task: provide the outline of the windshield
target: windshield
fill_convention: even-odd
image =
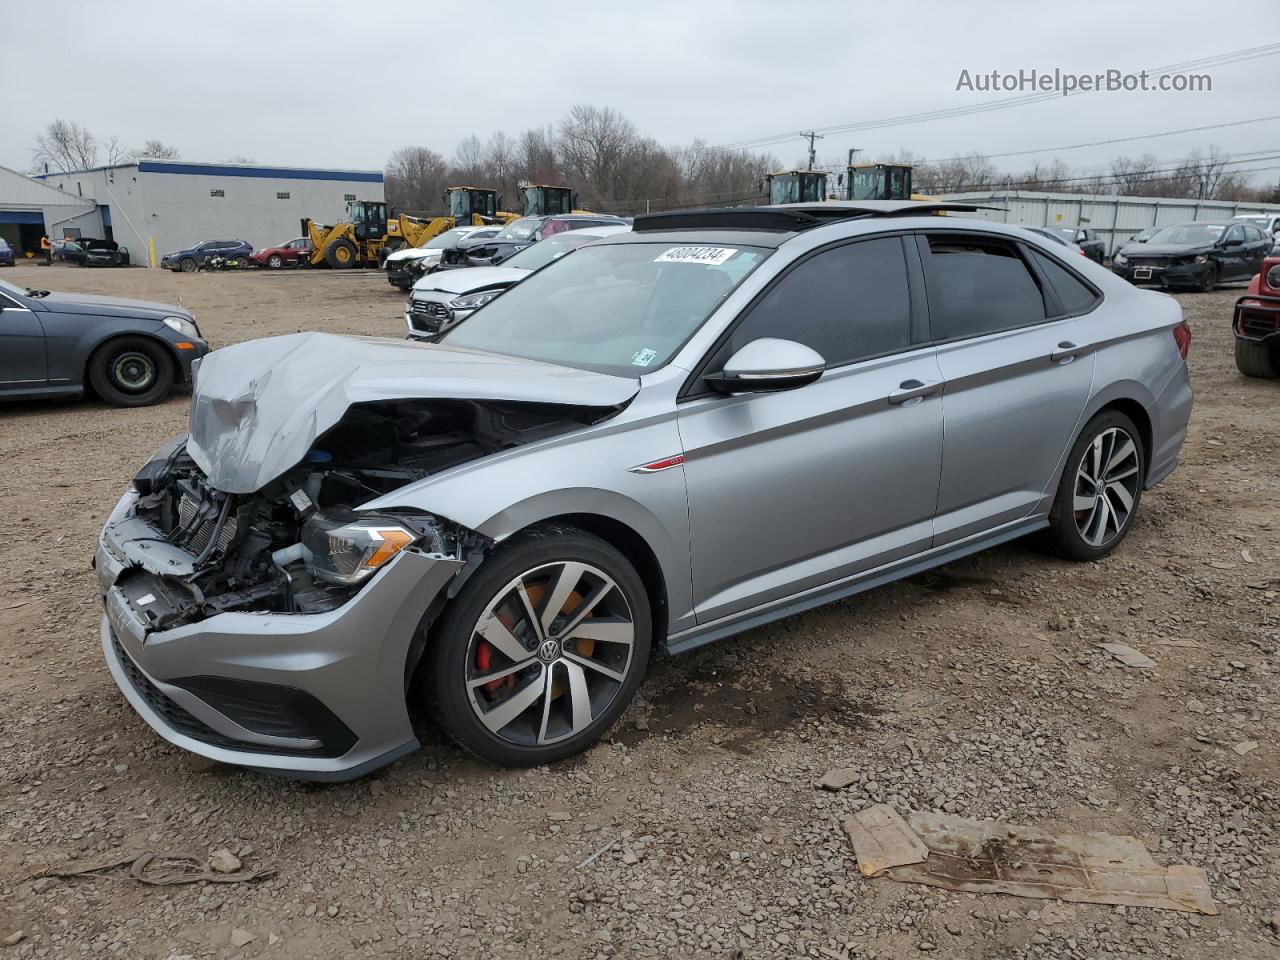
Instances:
[[[660,368],[770,251],[756,247],[678,246],[667,243],[587,245],[520,283],[470,316],[444,338],[448,345],[520,357],[629,377]]]
[[[1062,245],[1068,245],[1067,240],[1057,233],[1048,228],[1038,228],[1032,227],[1031,230]]]
[[[454,245],[459,240],[469,234],[466,230],[458,229],[454,229],[442,233],[433,238],[426,243],[421,245],[421,249],[438,249]]]
[[[569,232],[560,234],[538,242],[507,259],[502,266],[530,270],[536,270],[574,249],[600,237],[579,232]]]
[[[0,292],[11,295],[24,297],[30,295],[30,291],[25,288],[19,287],[0,279]]]
[[[542,221],[537,218],[523,218],[512,222],[495,237],[500,240],[527,240],[536,232]]]
[[[1190,222],[1166,227],[1152,234],[1148,239],[1148,243],[1155,245],[1165,244],[1205,246],[1215,244],[1225,230],[1225,225],[1214,223]]]

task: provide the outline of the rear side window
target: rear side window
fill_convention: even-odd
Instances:
[[[723,358],[755,339],[769,337],[799,341],[820,353],[830,367],[891,352],[910,345],[910,302],[906,263],[900,238],[893,237],[854,242],[820,252],[796,266],[773,286],[735,329]]]
[[[1031,251],[1031,255],[1053,289],[1062,308],[1061,313],[1065,315],[1078,315],[1090,311],[1100,299],[1099,295],[1089,286],[1072,272],[1052,258],[1037,251]]]
[[[1047,316],[1044,298],[1038,285],[1014,245],[993,238],[934,235],[927,238],[929,254],[926,264],[931,330],[934,340],[965,338],[1042,322]]]

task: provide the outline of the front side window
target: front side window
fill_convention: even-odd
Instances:
[[[1229,229],[1225,236],[1224,242],[1242,242],[1245,240],[1244,227],[1237,225]]]
[[[932,337],[937,340],[971,337],[1041,322],[1046,319],[1046,308],[1041,290],[1013,244],[993,238],[935,235],[928,237],[929,254],[925,263],[928,288]]]
[[[899,350],[910,344],[910,302],[907,269],[901,241],[897,236],[850,243],[817,253],[785,274],[749,312],[733,333],[724,358],[752,341],[767,337],[797,341],[816,350],[830,367]]]
[[[446,345],[521,357],[627,377],[636,377],[664,366],[678,349],[771,251],[756,247],[658,243],[587,245],[547,266],[474,313],[443,337]]]

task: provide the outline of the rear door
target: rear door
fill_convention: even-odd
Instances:
[[[930,324],[944,381],[942,409],[945,440],[934,546],[955,542],[1029,516],[1043,498],[1077,432],[1091,389],[1095,357],[1074,318],[1094,308],[1100,297],[1060,261],[1003,237],[937,230],[917,238],[927,280]],[[1063,275],[1058,284],[1067,288],[1069,280],[1087,292],[1059,294],[1049,278]]]
[[[923,288],[908,237],[881,237],[837,244],[811,253],[782,274],[744,313],[706,361],[701,375],[717,373],[735,350],[762,337],[789,339],[812,347],[826,359],[827,370],[818,382],[786,392],[725,396],[704,391],[682,399],[678,409],[692,531],[691,559],[697,621],[704,623],[808,590],[930,548],[942,451],[941,380],[934,349],[926,343]]]

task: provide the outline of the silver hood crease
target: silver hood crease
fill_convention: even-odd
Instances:
[[[352,404],[409,399],[471,399],[607,407],[623,405],[638,393],[639,381],[524,359],[406,341],[312,333],[301,333],[232,345],[207,356],[200,365],[190,413],[188,451],[215,489],[240,494],[257,491],[301,461],[319,436],[338,423]]]

